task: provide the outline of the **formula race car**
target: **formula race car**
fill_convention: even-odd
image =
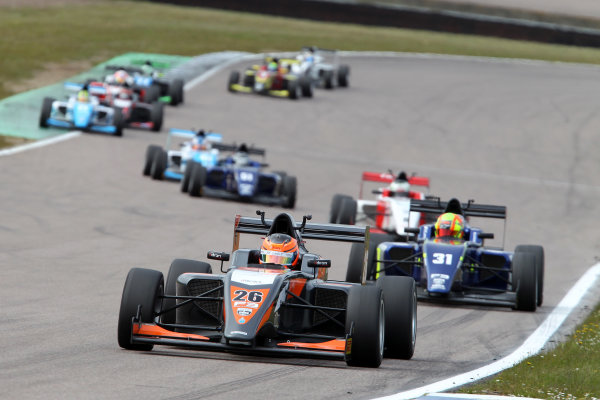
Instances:
[[[98,97],[101,103],[121,110],[124,116],[125,122],[128,127],[147,129],[157,132],[161,130],[163,121],[163,103],[155,101],[151,103],[142,102],[137,92],[133,89],[126,86],[115,84],[110,84],[103,82],[93,81],[86,84],[91,95]]]
[[[414,176],[408,177],[404,171],[395,176],[391,173],[363,172],[358,200],[354,200],[350,195],[336,194],[332,199],[330,207],[330,223],[368,225],[372,227],[372,232],[388,235],[387,239],[394,241],[406,239],[405,227],[417,227],[431,220],[432,216],[420,212],[410,211],[410,206],[412,199],[426,199],[426,192],[413,190],[416,185],[428,191],[429,181],[428,177]],[[371,200],[363,199],[363,190],[365,182],[389,183],[387,187],[375,189],[371,192],[377,195],[377,199]]]
[[[339,64],[337,51],[319,48],[314,46],[303,47],[302,52],[295,59],[290,62],[292,72],[305,77],[315,86],[330,89],[336,87],[349,87],[349,82],[350,66]]]
[[[518,310],[533,311],[543,303],[544,254],[543,247],[536,245],[518,245],[513,252],[484,247],[484,239],[492,239],[494,235],[473,227],[464,222],[465,218],[476,217],[506,219],[506,208],[502,206],[474,204],[472,200],[462,205],[456,198],[446,202],[438,200],[414,200],[411,204],[411,210],[429,213],[443,213],[461,221],[454,234],[443,237],[434,234],[435,224],[427,224],[417,228],[405,229],[417,235],[415,242],[371,242],[369,249],[376,254],[368,260],[367,279],[379,279],[383,276],[410,276],[417,282],[418,299],[451,303],[508,306]],[[362,270],[361,260],[364,255],[364,247],[353,245],[348,265],[347,280],[353,282],[360,280]]]
[[[175,259],[171,265],[165,282],[161,271],[138,268],[131,269],[125,281],[118,320],[118,342],[120,347],[131,350],[150,351],[155,344],[239,353],[299,357],[314,357],[344,360],[349,365],[363,367],[378,367],[384,357],[410,359],[414,351],[416,336],[416,296],[414,279],[406,277],[387,276],[376,284],[327,281],[327,270],[332,265],[330,261],[306,250],[303,239],[315,239],[354,242],[368,241],[368,228],[326,224],[307,223],[307,215],[299,225],[289,214],[280,214],[272,220],[264,218],[263,211],[260,218],[236,217],[234,229],[234,246],[229,269],[223,271],[223,262],[230,259],[229,253],[209,252],[208,259],[220,261],[223,275],[213,275],[211,265],[201,261]],[[287,238],[296,245],[294,253],[238,248],[241,233]],[[292,256],[297,264],[289,264]]]
[[[295,176],[291,176],[282,171],[266,172],[262,170],[267,164],[250,159],[251,154],[264,156],[266,150],[247,146],[243,144],[238,147],[233,155],[222,159],[215,166],[207,167],[193,160],[186,169],[182,182],[182,192],[188,192],[190,196],[196,197],[201,196],[213,197],[279,206],[286,208],[294,208],[297,194],[297,180]],[[222,145],[221,150],[234,150]]]
[[[230,92],[254,93],[279,97],[286,97],[292,99],[297,99],[301,97],[313,97],[313,86],[309,79],[297,74],[291,73],[289,64],[284,63],[280,64],[276,58],[266,58],[264,65],[255,65],[247,69],[244,74],[242,84],[240,84],[240,75],[239,71],[231,71],[227,87]]]
[[[124,119],[120,109],[101,105],[98,99],[85,92],[80,95],[71,95],[67,101],[61,101],[48,97],[44,98],[42,105],[39,122],[39,126],[43,128],[54,127],[69,129],[76,129],[89,132],[107,133],[116,136],[123,136]]]
[[[149,145],[146,152],[143,173],[144,176],[151,176],[153,179],[160,180],[164,179],[176,181],[180,181],[184,178],[186,170],[192,161],[200,164],[206,168],[211,168],[217,165],[219,158],[219,145],[222,140],[222,135],[214,132],[206,132],[202,130],[195,131],[178,129],[171,129],[167,137],[166,149],[156,145]],[[182,138],[188,139],[178,144],[178,149],[171,149],[175,145],[173,138]],[[181,187],[187,191],[189,179],[188,173],[188,181]],[[224,148],[229,148],[233,145],[229,145]]]
[[[174,79],[170,81],[164,78],[164,70],[169,65],[154,62],[148,60],[137,62],[138,66],[109,65],[105,67],[107,71],[114,73],[120,70],[127,72],[131,76],[132,82],[132,88],[140,93],[140,101],[151,103],[157,100],[175,106],[184,103],[184,81],[181,79]],[[110,75],[105,78],[110,78]]]

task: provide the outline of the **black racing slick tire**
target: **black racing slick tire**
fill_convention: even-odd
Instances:
[[[300,96],[301,92],[301,88],[299,86],[299,81],[295,79],[290,79],[292,80],[287,80],[287,83],[288,97],[293,100],[297,100]]]
[[[234,92],[236,92],[233,87],[233,85],[238,84],[240,79],[240,75],[239,71],[231,71],[228,82],[228,86],[227,87],[228,91],[236,93]]]
[[[123,130],[125,126],[125,119],[122,112],[120,108],[114,108],[113,119],[113,124],[115,127],[115,136],[120,137],[124,136],[123,135]]]
[[[329,222],[332,223],[336,223],[340,209],[341,204],[343,199],[352,199],[352,197],[347,195],[341,194],[335,194],[332,199],[330,206],[330,211]]]
[[[297,194],[297,178],[294,176],[284,176],[283,179],[282,193],[284,200],[283,207],[293,209],[295,206]]]
[[[362,268],[364,256],[364,243],[353,243],[351,248],[346,275],[346,281],[349,282],[357,283],[361,282],[362,276]],[[366,275],[367,280],[375,280],[376,276],[377,248],[380,243],[391,241],[395,241],[395,235],[385,234],[371,233],[369,239],[369,250],[366,265],[367,270]],[[386,274],[382,270],[381,274]]]
[[[168,155],[166,151],[162,149],[159,151],[155,151],[150,171],[151,178],[155,180],[160,180],[164,179],[164,173],[167,167],[167,161]]]
[[[329,70],[325,70],[327,71],[324,71],[323,78],[324,87],[327,89],[333,89],[334,85],[333,84],[334,75],[333,77],[333,71]]]
[[[52,109],[52,105],[56,99],[48,97],[45,97],[43,100],[42,106],[40,114],[39,125],[40,127],[44,128],[48,127],[47,121],[50,117]]]
[[[161,130],[163,122],[164,108],[163,103],[159,102],[154,102],[151,106],[151,113],[152,131],[157,132]]]
[[[158,100],[160,97],[161,92],[160,87],[153,85],[150,86],[144,89],[144,95],[143,102],[146,103],[150,104]]]
[[[385,335],[385,314],[383,294],[381,288],[375,285],[368,285],[362,286],[358,285],[352,287],[349,294],[348,299],[346,318],[346,332],[351,336],[351,342],[349,351],[346,361],[347,365],[352,366],[376,368],[380,366],[383,358]]]
[[[302,95],[303,97],[312,98],[313,96],[313,86],[309,78],[304,77],[299,80],[302,91]]]
[[[150,176],[151,169],[153,160],[154,160],[154,153],[158,151],[162,151],[162,147],[155,145],[149,145],[146,150],[145,157],[143,172],[144,177],[145,176]]]
[[[200,164],[195,163],[194,167],[191,172],[189,185],[188,186],[188,192],[190,196],[195,197],[199,197],[203,195],[203,188],[206,182],[207,175],[206,168]]]
[[[338,224],[353,225],[355,224],[357,208],[357,203],[355,199],[349,198],[342,199],[342,200],[336,222]]]
[[[165,296],[175,296],[177,279],[182,273],[212,273],[211,265],[205,262],[185,259],[175,259],[171,264],[167,277],[165,288]],[[176,323],[176,311],[174,309],[161,315],[161,322],[165,324],[172,324]],[[176,303],[175,299],[164,298],[162,302],[162,310],[166,310],[175,307]]]
[[[171,98],[170,105],[176,106],[184,103],[184,81],[181,79],[175,79],[170,83],[169,88],[169,94]]]
[[[337,77],[337,83],[339,87],[348,87],[349,85],[349,81],[348,77],[350,73],[350,69],[348,65],[342,65],[338,68]]]
[[[516,293],[516,302],[515,309],[523,311],[535,311],[537,306],[537,274],[535,262],[536,260],[534,254],[527,252],[518,252],[513,254],[512,267],[512,285]]]
[[[377,280],[377,286],[382,288],[385,306],[385,357],[400,359],[411,359],[414,353],[416,341],[417,321],[417,305],[416,282],[412,277],[400,276],[384,276]]]
[[[126,279],[122,295],[118,323],[118,340],[119,346],[125,349],[147,351],[152,350],[153,344],[132,344],[133,319],[137,314],[138,307],[141,306],[141,322],[146,323],[153,323],[155,317],[160,311],[161,302],[164,289],[164,278],[162,272],[148,269],[138,268],[132,268],[129,272]]]
[[[181,181],[181,185],[180,188],[182,193],[187,193],[189,189],[189,185],[192,173],[194,168],[195,168],[196,162],[190,160],[187,163],[183,177]]]
[[[537,306],[540,307],[543,303],[544,277],[545,273],[545,269],[544,250],[542,246],[536,245],[518,245],[515,249],[515,253],[520,252],[528,252],[533,254],[535,258],[536,271],[537,277],[537,292],[538,290],[537,299]]]

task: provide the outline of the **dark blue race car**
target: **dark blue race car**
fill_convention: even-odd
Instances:
[[[486,248],[483,240],[494,238],[492,234],[466,224],[462,237],[434,238],[434,224],[426,224],[418,228],[407,228],[407,233],[414,234],[412,242],[394,242],[386,235],[372,234],[368,245],[369,251],[367,270],[367,279],[376,280],[384,276],[412,276],[417,284],[418,299],[454,303],[507,306],[518,310],[535,311],[537,306],[541,306],[543,299],[544,254],[543,247],[536,245],[518,245],[513,253],[498,248]],[[475,204],[471,201],[461,204],[456,198],[446,202],[436,200],[411,200],[411,211],[426,213],[455,213],[466,218],[477,217],[506,219],[506,208],[502,206]],[[355,244],[351,250],[346,280],[350,282],[357,282],[361,280],[364,244]]]
[[[222,159],[214,166],[208,168],[197,162],[191,161],[186,169],[182,184],[182,191],[186,192],[195,197],[202,196],[213,197],[264,204],[289,208],[294,208],[296,200],[297,186],[297,180],[295,176],[288,175],[284,172],[266,172],[262,169],[268,165],[251,159],[250,155],[265,155],[265,150],[242,145],[238,147],[233,155]],[[221,150],[234,150],[221,146]]]

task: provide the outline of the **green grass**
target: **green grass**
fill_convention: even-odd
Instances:
[[[463,393],[496,394],[549,399],[585,399],[600,398],[600,306],[598,306],[586,320],[583,324],[579,326],[568,342],[562,343],[550,351],[530,358],[513,368],[504,371],[486,381],[472,385],[463,389]]]
[[[323,47],[347,50],[366,50],[420,52],[537,59],[600,64],[600,50],[462,35],[457,35],[400,29],[369,27],[347,24],[335,24],[198,8],[180,7],[140,2],[99,0],[93,4],[64,7],[28,8],[0,8],[0,52],[4,61],[0,65],[0,98],[13,94],[2,82],[30,79],[48,63],[66,63],[72,61],[90,60],[95,63],[126,52],[144,52],[186,55],[225,50],[238,50],[256,52],[299,49],[303,45],[313,44]]]

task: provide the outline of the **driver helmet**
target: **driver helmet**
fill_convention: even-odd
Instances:
[[[114,73],[114,80],[117,84],[121,85],[127,83],[127,82],[129,78],[129,74],[124,70],[119,70]]]
[[[289,267],[296,266],[299,260],[299,249],[297,240],[286,234],[278,233],[274,233],[265,238],[261,247],[259,263],[269,263],[281,265]]]
[[[465,226],[465,222],[464,217],[458,214],[452,213],[444,213],[438,217],[435,226],[435,237],[439,238],[442,237],[447,237],[462,238]]]
[[[233,160],[236,165],[242,165],[240,166],[248,165],[250,162],[249,156],[247,152],[239,151],[232,156]]]
[[[267,69],[270,71],[277,71],[278,66],[277,63],[278,62],[273,61],[268,64]]]
[[[80,102],[88,102],[89,100],[89,94],[87,90],[80,90],[77,95],[77,101]]]

